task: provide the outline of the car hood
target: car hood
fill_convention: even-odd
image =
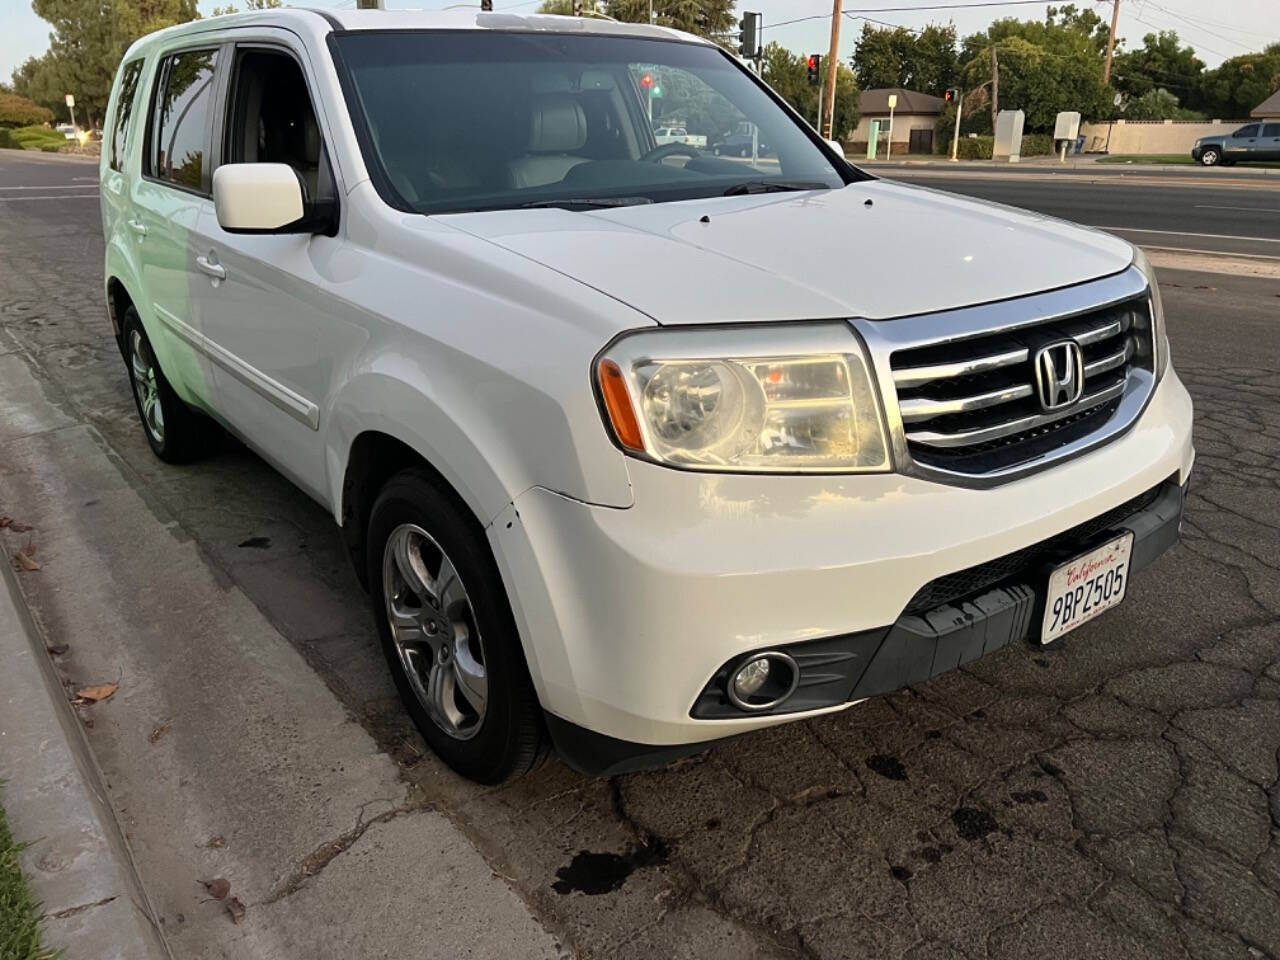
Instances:
[[[1126,241],[1042,215],[918,187],[882,181],[864,181],[840,189],[640,205],[586,212],[551,209],[480,212],[448,216],[450,224],[573,278],[627,304],[663,324],[682,324],[846,317],[892,318],[1005,299],[1069,285],[1120,272],[1130,264],[1133,250]]]

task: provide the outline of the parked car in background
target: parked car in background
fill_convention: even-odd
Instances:
[[[1228,166],[1238,162],[1280,160],[1280,121],[1252,122],[1230,133],[1202,138],[1195,141],[1191,153],[1193,159],[1205,166]]]
[[[655,142],[659,144],[680,143],[688,143],[688,132],[682,127],[662,127],[654,130],[654,136]]]
[[[712,143],[711,150],[715,156],[751,157],[753,148],[753,138],[751,132],[734,132]],[[766,156],[772,152],[767,142],[762,138],[757,138],[755,147],[757,156]]]
[[[76,128],[70,124],[59,124],[54,127],[56,132],[61,133],[68,140],[74,140],[78,138]]]
[[[657,765],[733,735],[839,710],[959,667],[1006,644],[1051,644],[1124,600],[1132,575],[1176,542],[1193,458],[1190,397],[1172,368],[1156,276],[1141,252],[1122,239],[1030,213],[878,179],[852,166],[723,47],[662,26],[462,10],[432,13],[329,8],[263,10],[186,23],[143,38],[126,52],[111,95],[100,168],[106,302],[148,444],[168,463],[206,456],[215,423],[235,434],[330,512],[372,604],[385,656],[407,710],[436,754],[464,776],[495,783],[530,770],[549,743],[580,771],[610,773]],[[756,129],[777,159],[758,164],[715,157],[686,143],[656,143],[637,79],[661,69],[667,98]],[[194,655],[177,637],[173,657]]]

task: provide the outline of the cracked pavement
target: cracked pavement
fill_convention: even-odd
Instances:
[[[435,902],[385,890],[379,864],[429,852],[450,828],[461,828],[484,859],[490,879],[517,896],[566,951],[581,957],[1206,958],[1280,957],[1280,282],[1174,271],[1161,273],[1176,367],[1195,397],[1197,458],[1182,544],[1135,578],[1124,605],[1050,649],[1010,648],[924,685],[829,716],[749,735],[657,772],[591,781],[552,760],[522,782],[494,790],[459,781],[431,756],[401,711],[376,642],[372,619],[329,516],[233,440],[191,468],[160,465],[146,448],[101,300],[101,242],[96,203],[71,200],[13,206],[0,217],[0,356],[10,377],[0,430],[0,510],[33,524],[45,569],[21,581],[39,618],[73,648],[58,668],[83,681],[87,666],[126,665],[120,697],[87,711],[91,736],[157,909],[194,956],[235,955],[249,944],[277,956],[364,953],[366,942],[344,938],[354,915],[404,923],[396,903],[431,916]],[[196,569],[188,584],[213,595],[147,598],[138,549],[154,544],[112,511],[73,532],[116,561],[111,593],[80,590],[58,518],[119,494],[138,497],[147,519]],[[302,774],[274,785],[280,823],[198,822],[204,807],[177,780],[152,783],[154,750],[169,751],[174,777],[271,778],[273,738],[302,758]],[[228,634],[224,649],[200,652],[133,628],[149,607],[185,605],[196,624],[218,623],[228,590],[241,593],[299,657],[259,657],[250,637]],[[232,853],[246,873],[244,924],[202,922],[194,882]],[[317,676],[346,711],[347,729],[306,729],[279,669]],[[356,789],[357,771],[327,769],[326,744],[360,731],[377,747],[365,760],[384,794]],[[229,746],[181,735],[184,713],[215,727],[223,714],[254,718],[253,743]],[[83,451],[113,465],[89,487],[50,480],[49,466]],[[21,401],[23,390],[41,391],[58,411],[59,423],[34,426]],[[173,741],[148,748],[145,734],[169,719]],[[190,687],[210,668],[216,698]],[[206,847],[211,834],[225,835],[226,850]]]

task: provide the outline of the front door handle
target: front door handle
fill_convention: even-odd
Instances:
[[[199,268],[214,279],[223,280],[226,278],[226,272],[224,267],[205,256],[197,256],[196,261]]]
[[[145,237],[147,233],[147,228],[145,224],[138,220],[134,219],[130,219],[126,223],[132,231],[139,237]]]

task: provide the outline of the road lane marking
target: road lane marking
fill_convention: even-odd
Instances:
[[[8,186],[0,186],[0,191],[48,190],[88,190],[94,188],[89,185],[81,183],[72,183],[70,184],[32,185]],[[88,178],[75,178],[78,179],[90,179]]]
[[[1179,248],[1144,247],[1150,261],[1157,269],[1182,270],[1215,274],[1280,279],[1280,257],[1255,257],[1247,255],[1224,254],[1213,251],[1191,251]]]
[[[1248,236],[1185,232],[1153,229],[1115,226],[1096,225],[1095,229],[1114,232],[1128,232],[1154,234],[1169,236],[1178,236],[1269,243],[1280,243],[1280,239]]]
[[[28,201],[55,201],[85,199],[99,199],[99,194],[93,193],[94,194],[68,195],[31,196],[9,197],[0,197],[0,203]]]
[[[1261,208],[1237,206],[1232,206],[1205,204],[1197,204],[1194,208],[1201,209],[1211,209],[1241,211],[1257,213],[1280,213],[1280,208]]]

